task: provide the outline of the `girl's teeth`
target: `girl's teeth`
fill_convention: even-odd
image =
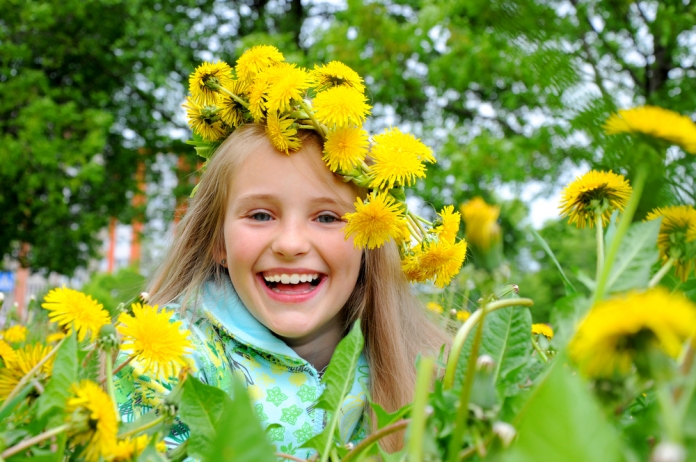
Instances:
[[[316,279],[320,276],[316,273],[314,274],[285,274],[269,276],[265,276],[264,279],[269,282],[280,282],[284,284],[297,284],[301,282],[310,282]]]

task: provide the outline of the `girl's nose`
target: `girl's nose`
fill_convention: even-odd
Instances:
[[[287,258],[291,258],[303,255],[309,252],[311,245],[308,229],[297,222],[293,220],[285,223],[285,225],[279,228],[278,233],[274,238],[271,244],[271,250],[277,255]]]

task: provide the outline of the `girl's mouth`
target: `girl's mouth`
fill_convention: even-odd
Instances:
[[[270,295],[274,298],[282,297],[283,301],[290,301],[289,298],[306,298],[304,297],[311,294],[326,280],[327,275],[321,273],[305,274],[287,274],[265,275],[261,272],[256,276],[262,280]]]

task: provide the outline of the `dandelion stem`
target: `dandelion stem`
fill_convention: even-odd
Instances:
[[[136,354],[131,354],[125,361],[118,366],[113,371],[111,375],[115,375],[117,374],[136,357]],[[102,386],[105,383],[106,379],[106,378],[101,381]]]
[[[432,222],[426,220],[418,215],[414,215],[415,218],[419,221],[427,225],[432,227]]]
[[[467,425],[467,420],[469,409],[468,405],[475,372],[478,353],[483,335],[484,320],[486,315],[489,311],[489,304],[487,303],[479,310],[481,322],[478,325],[468,360],[466,372],[460,395],[452,437],[450,440],[448,448],[448,462],[456,462],[458,458],[458,453]]]
[[[662,382],[657,384],[655,392],[662,416],[664,428],[670,441],[677,443],[682,443],[682,433],[678,416],[679,414],[671,398],[671,394],[669,393],[668,384]]]
[[[227,94],[234,99],[237,103],[241,105],[245,108],[248,109],[249,107],[249,103],[248,103],[239,97],[229,90],[227,89],[222,86],[218,86],[217,89]]]
[[[419,462],[423,460],[423,437],[425,430],[427,416],[426,409],[430,385],[432,378],[435,364],[433,358],[427,357],[423,357],[419,362],[415,395],[411,413],[412,418],[409,435],[408,446],[408,460],[411,462]]]
[[[602,215],[598,209],[595,213],[596,217],[596,229],[597,251],[596,279],[597,282],[602,274],[605,255],[604,246],[604,240],[603,219]]]
[[[413,218],[413,217],[410,211],[406,213],[407,222],[415,233],[414,237],[420,242],[422,242],[424,235],[422,229]]]
[[[647,169],[644,164],[640,164],[633,185],[633,192],[617,227],[616,232],[608,250],[604,264],[601,276],[598,280],[591,306],[595,305],[603,298],[610,272],[622,241],[630,226],[637,207],[640,200],[647,176]]]
[[[360,166],[362,170],[366,175],[370,175],[372,172],[371,168],[364,162],[366,161],[362,161]]]
[[[118,406],[116,400],[114,385],[113,380],[113,356],[111,351],[108,350],[104,352],[105,356],[105,378],[107,389],[108,394],[112,401],[113,405],[117,415],[119,414],[118,410]]]
[[[3,460],[28,448],[34,445],[61,433],[69,428],[69,424],[64,424],[44,432],[31,438],[24,440],[17,444],[7,449],[0,454],[0,456]]]
[[[327,136],[327,132],[325,129],[318,121],[315,117],[313,112],[311,111],[303,100],[300,100],[300,105],[307,114],[309,118],[314,126],[314,128],[325,141]]]
[[[669,271],[672,267],[675,262],[675,259],[671,257],[668,260],[651,279],[648,284],[648,288],[654,288]]]
[[[166,419],[167,415],[163,413],[163,414],[159,416],[154,420],[144,424],[141,426],[118,435],[120,439],[124,439],[127,437],[131,436],[149,429],[161,423]]]
[[[388,435],[404,429],[408,426],[411,421],[410,419],[403,419],[386,426],[372,433],[359,443],[355,448],[345,455],[341,462],[350,462],[355,458],[363,451],[382,438]]]
[[[407,220],[406,223],[409,230],[409,231],[414,238],[420,243],[422,242],[422,237],[421,239],[420,234],[418,231],[413,225],[410,220]]]
[[[532,340],[532,344],[534,348],[537,352],[543,361],[544,363],[548,362],[548,358],[541,348],[540,347],[538,343],[535,339],[533,335],[531,339]]]
[[[682,387],[678,388],[674,391],[674,398],[677,403],[677,413],[679,426],[682,426],[692,400],[693,395],[696,390],[696,367],[694,367],[694,362],[696,350],[694,350],[694,345],[693,340],[689,342],[683,362],[680,367],[680,371],[684,377],[684,383]]]
[[[316,128],[312,125],[299,124],[298,127],[300,129],[316,130],[314,129]]]
[[[478,308],[459,329],[453,341],[448,358],[443,383],[444,389],[451,389],[454,384],[455,373],[459,358],[467,338],[473,328],[482,316],[482,310]],[[525,298],[519,298],[515,299],[509,299],[499,300],[488,304],[487,309],[488,313],[511,306],[515,306],[530,307],[534,305],[533,299]]]
[[[0,409],[0,413],[4,410],[8,404],[12,402],[19,392],[23,389],[26,384],[30,382],[36,372],[40,370],[48,361],[49,359],[53,357],[59,348],[63,343],[67,337],[64,337],[45,355],[27,374],[23,376],[4,401]]]
[[[408,215],[410,216],[412,221],[413,221],[420,231],[421,232],[423,237],[424,237],[426,233],[425,230],[421,224],[419,220],[419,216],[410,211],[408,211]]]

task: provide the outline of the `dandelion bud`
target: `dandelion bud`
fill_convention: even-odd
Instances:
[[[499,421],[499,422],[494,423],[492,429],[493,433],[499,437],[504,447],[508,447],[516,436],[516,432],[515,428],[511,425],[507,423]]]
[[[478,357],[476,364],[477,370],[483,371],[487,373],[491,373],[495,365],[494,359],[489,355],[484,354]]]
[[[658,444],[651,455],[650,462],[684,462],[686,459],[686,452],[684,447],[674,442],[665,441]]]
[[[150,297],[148,292],[141,292],[140,295],[141,302],[146,304],[149,303]]]
[[[451,317],[456,317],[457,315],[457,310],[455,309],[451,309],[450,312]]]
[[[355,446],[354,443],[350,442],[348,442],[345,446],[346,449],[350,451],[350,450],[354,449]]]
[[[119,348],[119,342],[115,327],[111,324],[105,324],[100,328],[98,337],[97,341],[97,345],[103,350],[108,352]]]

